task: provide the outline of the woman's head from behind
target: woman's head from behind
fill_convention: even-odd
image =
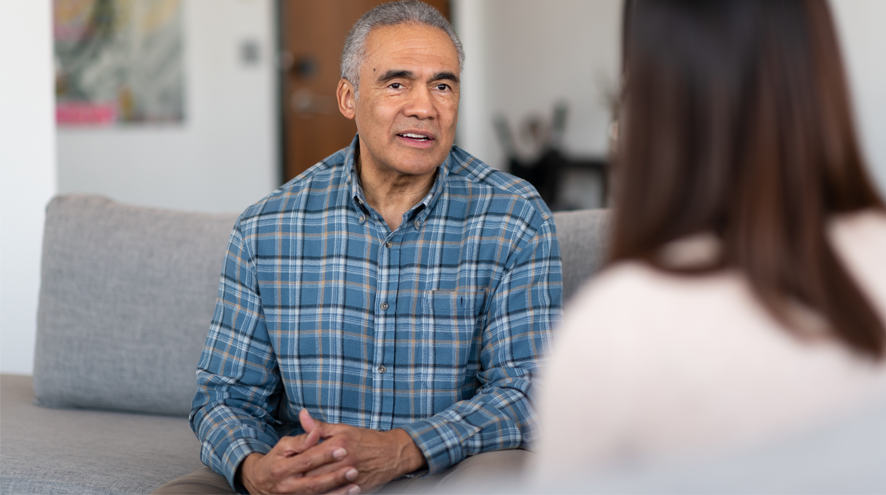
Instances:
[[[615,217],[611,260],[642,259],[663,268],[657,257],[663,245],[695,233],[712,232],[722,240],[721,257],[702,271],[730,266],[745,274],[766,308],[791,327],[787,303],[800,302],[823,315],[840,339],[854,349],[874,357],[883,355],[883,324],[835,256],[825,233],[829,216],[883,205],[866,174],[854,132],[845,78],[830,13],[824,0],[627,0],[625,10],[624,59],[625,91],[621,107],[615,190]]]

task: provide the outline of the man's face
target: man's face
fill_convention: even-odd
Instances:
[[[350,101],[360,138],[361,167],[374,168],[376,173],[396,176],[425,176],[434,172],[447,156],[454,141],[460,92],[459,83],[460,71],[457,50],[448,35],[442,30],[421,25],[403,24],[394,26],[383,26],[373,29],[367,38],[366,57],[360,69],[359,99]]]

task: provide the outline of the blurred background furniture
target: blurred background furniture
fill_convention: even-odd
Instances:
[[[586,205],[577,205],[570,202],[563,193],[564,182],[573,174],[591,174],[600,186],[600,194],[595,208],[604,208],[608,205],[609,173],[609,163],[604,158],[579,158],[568,155],[564,150],[563,144],[568,112],[567,103],[560,102],[555,106],[549,123],[538,117],[529,118],[521,123],[516,134],[524,143],[519,147],[514,133],[503,115],[497,115],[493,121],[500,145],[505,152],[507,164],[506,171],[533,184],[552,211],[561,211],[574,210]],[[520,149],[531,148],[530,154],[531,158],[526,158]]]

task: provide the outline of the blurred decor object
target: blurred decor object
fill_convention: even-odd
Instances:
[[[182,10],[180,0],[54,0],[54,48],[56,79],[56,120],[59,125],[113,125],[119,123],[178,123],[184,121],[184,96]]]
[[[608,202],[609,165],[605,159],[578,159],[567,156],[562,149],[567,113],[567,107],[565,103],[555,105],[550,125],[546,125],[543,118],[536,116],[528,118],[521,127],[520,134],[522,147],[518,147],[510,127],[502,115],[495,116],[494,123],[497,135],[507,157],[510,173],[527,181],[535,187],[543,199],[553,211],[559,211],[579,209],[584,205],[571,204],[562,193],[564,181],[571,172],[590,172],[597,176],[602,187],[599,203],[595,208],[605,208]],[[531,149],[528,156],[520,151],[527,147]]]

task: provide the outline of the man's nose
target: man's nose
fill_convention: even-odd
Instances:
[[[436,112],[434,105],[433,98],[430,89],[422,85],[411,90],[409,96],[409,100],[404,110],[406,116],[415,117],[421,119],[429,119],[434,117]]]

